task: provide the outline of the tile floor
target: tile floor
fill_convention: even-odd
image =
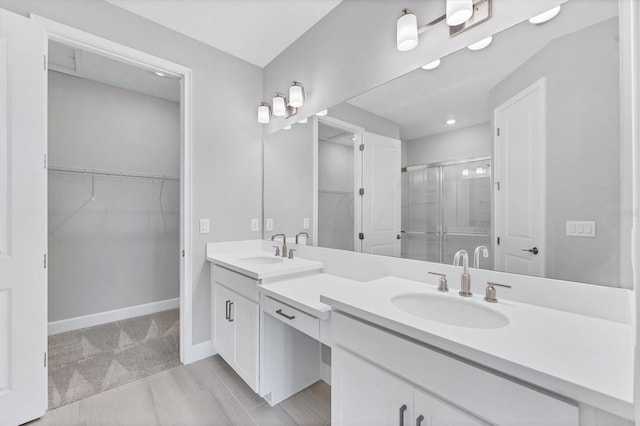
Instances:
[[[232,425],[236,426],[253,425],[330,425],[330,387],[323,382],[318,382],[274,407],[270,406],[250,389],[234,371],[218,355],[186,366],[182,365],[72,403],[50,411],[41,419],[31,422],[28,426],[73,425],[107,425],[111,426],[128,425]]]

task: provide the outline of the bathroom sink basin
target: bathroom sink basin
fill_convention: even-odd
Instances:
[[[238,261],[247,263],[248,264],[260,265],[275,264],[283,262],[283,258],[272,256],[255,256],[253,257],[249,257],[238,259]]]
[[[442,295],[419,293],[413,293],[411,294],[403,294],[395,297],[391,300],[392,304],[401,310],[410,314],[429,320],[445,324],[469,328],[480,328],[487,329],[505,327],[509,322],[508,318],[500,313],[492,309],[462,298],[454,298]]]

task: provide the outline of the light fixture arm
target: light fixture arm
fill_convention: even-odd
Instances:
[[[425,32],[429,29],[433,27],[446,19],[446,14],[443,14],[443,15],[424,25],[418,28],[418,35],[419,35]]]

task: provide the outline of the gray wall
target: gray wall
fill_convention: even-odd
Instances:
[[[454,160],[460,160],[481,157],[490,157],[492,152],[492,146],[493,142],[490,122],[463,128],[444,133],[437,134],[421,138],[406,141],[403,146],[406,150],[406,156],[404,165],[411,165],[426,164]]]
[[[28,16],[31,12],[183,65],[193,70],[193,159],[191,172],[193,179],[193,251],[192,255],[193,277],[193,343],[210,340],[210,279],[209,266],[205,260],[206,242],[212,242],[258,238],[260,234],[251,232],[250,219],[260,217],[261,207],[261,153],[260,144],[262,129],[256,122],[256,106],[262,98],[262,69],[237,58],[133,14],[101,0],[0,0],[0,7]],[[198,218],[211,218],[211,233],[205,236],[198,233]]]
[[[290,238],[299,232],[303,231],[303,219],[308,217],[311,227],[313,215],[313,153],[314,119],[305,124],[296,124],[289,130],[283,130],[264,137],[264,217],[273,219],[274,226],[273,231],[265,231],[264,235],[267,239],[276,233],[284,233]],[[309,228],[310,239],[314,241],[315,237]]]
[[[620,262],[620,218],[614,213],[620,210],[620,166],[618,20],[612,19],[553,41],[494,88],[491,94],[492,110],[542,77],[547,78],[547,127],[546,164],[547,171],[546,226],[547,234],[546,277],[632,288],[629,276],[621,279]],[[596,220],[597,238],[565,237],[565,224],[567,220]],[[629,235],[630,230],[626,230],[623,235]]]
[[[363,128],[370,132],[396,139],[400,139],[400,133],[399,124],[348,103],[347,101],[330,108],[328,114],[331,117],[344,121]]]
[[[179,297],[179,182],[167,181],[161,191],[161,180],[81,176],[51,171],[49,175],[48,213],[49,243],[49,300],[48,309],[49,321],[55,321]],[[58,166],[179,176],[180,110],[177,103],[50,71],[48,84],[48,155],[50,167]]]
[[[442,15],[445,1],[406,0],[401,2],[385,0],[345,0],[265,67],[263,99],[268,101],[276,91],[284,91],[294,79],[303,83],[308,94],[308,98],[296,117],[289,120],[275,119],[265,129],[270,133],[284,126],[287,121],[292,122],[344,101],[415,69],[438,58],[443,57],[489,35],[500,31],[563,2],[563,0],[505,0],[493,1],[492,19],[455,37],[449,37],[449,27],[444,23],[437,25],[421,36],[419,47],[409,52],[399,52],[396,48],[396,21],[404,7],[408,7],[417,15],[420,26]]]

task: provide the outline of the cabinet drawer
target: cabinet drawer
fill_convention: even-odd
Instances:
[[[211,276],[212,284],[216,282],[242,295],[255,302],[259,302],[258,281],[251,278],[229,270],[217,265],[213,264],[211,266]]]
[[[266,296],[262,306],[262,310],[277,319],[293,327],[315,339],[319,339],[319,319],[303,312],[279,301]]]

